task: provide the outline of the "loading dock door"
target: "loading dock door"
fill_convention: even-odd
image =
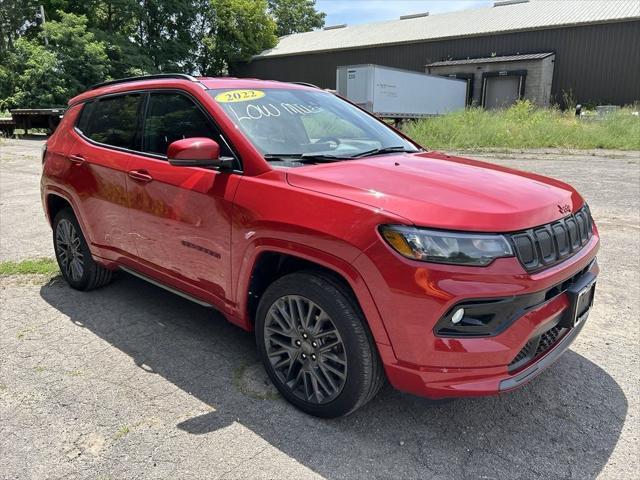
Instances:
[[[512,105],[518,100],[524,97],[525,88],[526,70],[515,70],[511,71],[487,72],[483,74],[482,97],[482,106],[488,109],[498,109],[507,108]]]
[[[516,103],[519,98],[519,94],[520,78],[516,76],[503,76],[501,77],[490,77],[486,79],[485,94],[485,107],[488,109],[499,109],[506,108]]]

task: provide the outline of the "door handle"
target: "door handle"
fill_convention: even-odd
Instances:
[[[147,183],[152,181],[153,177],[145,170],[133,170],[128,172],[128,176],[133,179],[142,183]]]
[[[73,163],[77,165],[81,165],[85,163],[87,161],[86,160],[82,155],[76,154],[75,155],[71,155],[69,156],[69,160]]]

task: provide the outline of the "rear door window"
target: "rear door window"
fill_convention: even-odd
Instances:
[[[83,107],[78,120],[76,126],[82,133],[87,134],[91,114],[95,106],[96,102],[87,102]]]
[[[104,98],[92,103],[93,107],[85,106],[85,110],[89,108],[88,126],[84,121],[84,112],[77,127],[90,139],[103,144],[134,150],[139,150],[139,135],[137,135],[139,127],[139,119],[143,96],[139,93],[120,96]]]
[[[177,93],[150,93],[143,133],[143,148],[145,152],[166,156],[169,144],[180,139],[196,137],[204,137],[212,139],[220,145],[220,152],[222,156],[233,156],[225,141],[221,139],[219,132],[195,103],[184,95]]]

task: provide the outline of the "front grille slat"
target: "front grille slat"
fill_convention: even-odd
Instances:
[[[510,363],[508,369],[512,372],[532,363],[556,345],[567,329],[557,325],[528,341],[516,356]]]
[[[511,234],[511,238],[515,247],[516,254],[521,263],[527,271],[539,270],[553,265],[571,256],[580,250],[588,242],[592,235],[593,225],[588,207],[585,205],[576,213],[568,216],[561,220],[520,232]]]
[[[562,330],[562,327],[555,326],[541,335],[535,355],[537,357],[545,352],[554,345],[558,338]]]

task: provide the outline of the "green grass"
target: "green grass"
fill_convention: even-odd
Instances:
[[[130,428],[126,425],[119,428],[114,435],[114,440],[118,440],[124,437],[130,432]]]
[[[47,258],[42,258],[38,259],[30,259],[17,262],[13,261],[6,261],[0,262],[0,275],[4,276],[13,275],[25,275],[34,274],[53,275],[59,273],[59,268],[55,259]]]
[[[441,116],[410,122],[404,126],[403,131],[425,147],[437,149],[518,148],[544,148],[549,147],[579,149],[603,149],[640,150],[640,117],[631,114],[632,108],[625,108],[600,120],[592,119],[578,119],[570,112],[565,112],[552,108],[537,108],[528,101],[521,101],[507,110],[495,111],[473,108]]]

